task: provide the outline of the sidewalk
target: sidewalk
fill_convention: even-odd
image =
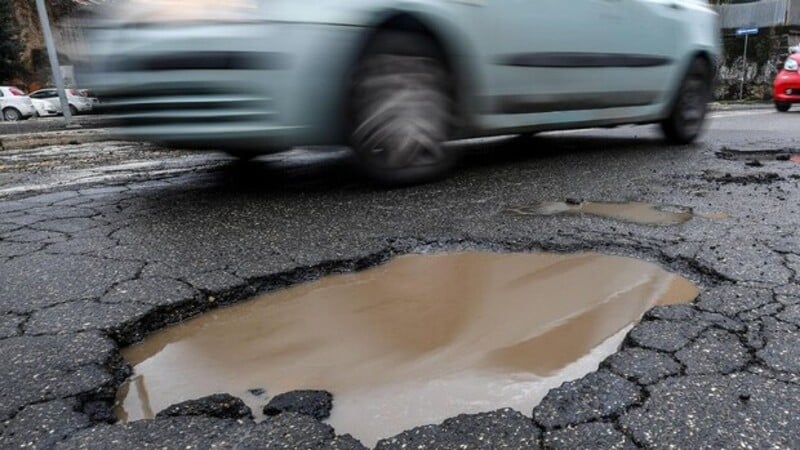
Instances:
[[[731,111],[738,110],[761,109],[771,109],[775,106],[770,102],[739,101],[720,101],[718,102],[713,102],[709,103],[709,111]]]
[[[0,135],[0,151],[4,150],[19,149],[26,149],[52,145],[76,145],[89,142],[106,141],[112,139],[107,129],[99,128],[92,128],[88,129],[79,129],[55,131],[38,132],[23,134],[18,134]]]

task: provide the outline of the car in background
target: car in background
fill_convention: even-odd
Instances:
[[[46,100],[41,99],[37,98],[31,98],[33,104],[36,111],[36,116],[42,117],[54,116],[62,114],[62,109],[60,103],[54,104]]]
[[[83,113],[88,113],[92,111],[94,106],[92,98],[88,97],[87,90],[71,89],[66,89],[67,101],[69,105],[70,111],[73,116]],[[33,99],[43,100],[50,103],[54,106],[60,107],[60,101],[57,90],[53,88],[46,88],[34,92],[28,95]]]
[[[445,174],[458,160],[458,149],[444,142],[460,138],[628,124],[659,124],[669,143],[690,144],[702,131],[721,43],[718,16],[705,0],[535,0],[519,1],[453,0],[321,0],[309,3],[295,0],[132,0],[104,3],[91,29],[87,48],[92,62],[77,77],[100,96],[122,125],[121,133],[132,139],[156,141],[177,148],[219,149],[244,158],[304,145],[351,145],[367,175],[380,182],[399,184],[421,182]]]
[[[84,89],[80,91],[82,91],[84,96],[88,97],[92,104],[92,110],[93,112],[97,112],[101,104],[99,99],[92,91],[87,89]]]
[[[3,116],[3,119],[7,121],[16,121],[30,118],[35,115],[36,110],[31,99],[21,90],[15,87],[7,86],[0,86],[0,112]]]
[[[800,103],[800,53],[792,53],[787,58],[782,68],[775,78],[773,85],[773,99],[776,109],[780,112],[787,112],[791,108],[792,104]]]

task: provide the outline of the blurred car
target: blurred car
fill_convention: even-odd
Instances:
[[[60,104],[56,105],[46,100],[39,99],[35,98],[31,98],[33,104],[36,111],[36,115],[40,117],[54,116],[62,114],[62,109]]]
[[[788,112],[793,103],[800,103],[800,53],[792,53],[786,60],[781,71],[777,74],[773,84],[773,98],[776,109],[780,112]]]
[[[157,141],[175,147],[222,149],[244,158],[301,145],[350,144],[368,174],[377,180],[390,183],[418,182],[442,175],[457,162],[458,151],[443,142],[457,138],[627,124],[659,123],[668,141],[682,145],[693,141],[702,130],[720,48],[718,17],[704,0],[538,0],[534,1],[320,0],[310,3],[293,0],[129,0],[110,4],[90,26],[91,70],[83,74],[80,82],[96,91],[125,128],[121,131],[132,139]]]
[[[7,121],[16,121],[31,118],[36,112],[32,100],[22,91],[16,87],[4,86],[0,86],[0,111],[3,115],[3,119]]]
[[[92,99],[88,97],[85,90],[70,89],[65,90],[71,114],[74,116],[83,113],[87,113],[92,111],[93,107]],[[58,106],[59,110],[61,109],[60,105],[60,101],[57,90],[52,88],[38,90],[28,95],[32,98],[45,101],[50,103],[54,106]]]

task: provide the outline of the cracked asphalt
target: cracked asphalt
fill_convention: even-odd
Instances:
[[[0,151],[0,393],[0,448],[252,448],[363,449],[357,441],[308,416],[284,413],[257,424],[246,418],[174,416],[116,426],[111,411],[115,390],[130,371],[118,349],[168,324],[260,293],[329,274],[368,267],[403,253],[474,249],[505,251],[597,251],[653,261],[696,282],[703,290],[694,304],[654,308],[629,333],[620,350],[602,363],[597,371],[552,390],[534,411],[502,410],[453,418],[383,439],[376,448],[565,448],[800,448],[800,241],[798,237],[800,165],[785,158],[798,152],[798,113],[777,114],[765,108],[715,112],[709,129],[700,144],[678,148],[664,146],[651,126],[545,134],[532,138],[502,138],[463,143],[466,159],[450,179],[429,185],[393,190],[376,189],[359,176],[346,150],[300,149],[242,164],[223,155],[163,151],[144,144],[111,141]],[[703,214],[728,214],[729,218],[696,218],[682,225],[663,227],[644,226],[588,216],[523,216],[506,213],[506,209],[565,199],[648,202],[689,207]]]

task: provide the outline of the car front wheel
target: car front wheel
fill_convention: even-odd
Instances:
[[[683,80],[673,104],[669,117],[661,122],[661,128],[668,142],[672,144],[684,145],[693,142],[702,131],[709,102],[712,96],[711,87],[711,69],[705,60],[698,58],[692,62],[686,75]]]
[[[783,102],[775,102],[775,107],[777,111],[782,112],[788,112],[791,107],[791,103]]]
[[[354,72],[351,91],[351,142],[361,164],[368,176],[379,183],[390,185],[402,185],[424,182],[442,176],[456,164],[456,155],[454,150],[444,145],[452,125],[454,105],[451,79],[434,42],[422,36],[403,32],[384,32],[376,36]]]

